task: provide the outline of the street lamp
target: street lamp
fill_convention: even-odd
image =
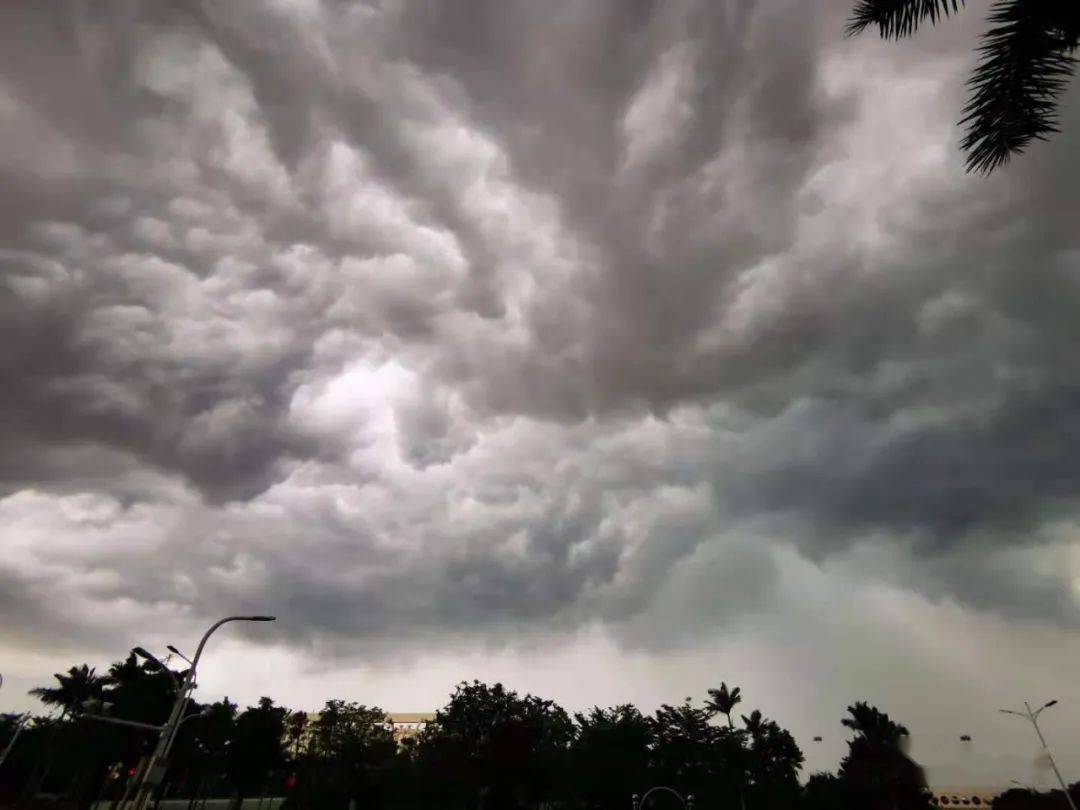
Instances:
[[[189,664],[193,662],[182,653],[174,646],[170,644],[171,645],[167,645],[167,649],[172,653],[176,655],[182,659]]]
[[[176,675],[173,670],[169,669],[167,665],[143,647],[134,647],[131,652],[145,660],[155,668],[158,672],[169,675],[169,681],[172,691],[175,693],[178,687]]]
[[[160,671],[168,671],[168,667],[155,656],[144,648],[142,647],[135,647],[130,651],[135,655],[144,659],[155,666]]]
[[[80,705],[81,714],[94,717],[96,712],[106,716],[113,709],[115,704],[98,698],[92,698],[82,701]]]
[[[1037,710],[1033,712],[1028,702],[1025,700],[1025,712],[1004,709],[1000,709],[1000,713],[1012,714],[1028,720],[1032,724],[1054,772],[1061,786],[1066,800],[1072,810],[1078,810],[1058,769],[1056,763],[1037,723],[1038,715],[1044,710],[1057,704],[1058,700],[1054,699],[1047,702]]]
[[[632,795],[632,810],[645,810],[646,802],[649,796],[656,791],[660,791],[668,793],[674,796],[683,806],[687,810],[694,810],[695,802],[695,797],[691,794],[685,797],[685,798],[672,788],[664,786],[655,786],[646,791],[644,795],[640,796],[636,793]]]
[[[135,810],[144,810],[150,794],[155,786],[160,783],[164,769],[164,761],[170,750],[177,733],[183,713],[190,699],[190,693],[194,686],[197,666],[208,639],[219,627],[227,623],[236,621],[269,622],[277,620],[274,616],[257,615],[253,616],[234,616],[226,617],[211,625],[200,640],[194,657],[179,689],[172,711],[159,736],[158,743],[144,771],[140,786],[140,795]]]
[[[27,724],[31,717],[31,713],[27,712],[19,718],[13,735],[11,739],[0,756],[0,767],[5,762],[20,735]]]

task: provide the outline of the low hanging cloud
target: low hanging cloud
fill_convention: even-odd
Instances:
[[[111,627],[182,626],[227,611],[277,606],[288,642],[344,657],[406,645],[496,642],[602,624],[627,649],[666,649],[763,609],[781,586],[778,549],[821,562],[865,548],[883,549],[866,570],[936,599],[955,599],[975,610],[1074,627],[1078,619],[1071,572],[1038,561],[1069,543],[1079,477],[1077,179],[1067,136],[1038,147],[990,180],[964,176],[953,123],[977,22],[970,14],[901,47],[841,36],[848,3],[748,2],[502,2],[401,4],[316,2],[12,5],[0,30],[0,265],[0,537],[4,643],[30,649],[49,636],[109,648]],[[1075,92],[1063,107],[1065,133],[1080,130]]]

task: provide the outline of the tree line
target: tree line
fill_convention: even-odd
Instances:
[[[189,704],[171,755],[162,796],[188,800],[193,809],[201,798],[283,796],[295,808],[422,808],[485,810],[524,808],[628,808],[631,796],[661,784],[695,797],[697,807],[753,810],[930,810],[932,799],[919,766],[906,756],[902,742],[908,730],[875,707],[856,701],[841,722],[854,734],[835,773],[816,773],[800,784],[804,755],[792,734],[757,709],[742,713],[742,690],[722,684],[699,703],[689,698],[646,715],[630,703],[571,714],[551,700],[476,681],[458,684],[447,703],[418,735],[396,741],[384,710],[344,700],[329,700],[316,716],[286,709],[267,697],[242,710],[230,700]],[[132,787],[135,768],[156,742],[152,731],[103,723],[88,716],[88,711],[154,725],[165,722],[184,673],[160,669],[131,656],[100,675],[84,664],[56,676],[56,683],[32,691],[54,714],[35,717],[24,730],[0,773],[0,791],[10,799],[52,793],[74,808],[98,801],[120,802]],[[10,739],[20,718],[0,715],[0,751]],[[1024,800],[1011,793],[1000,810],[1020,810]],[[674,807],[669,796],[650,800],[650,808]]]

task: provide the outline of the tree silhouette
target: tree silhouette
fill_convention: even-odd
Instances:
[[[841,724],[853,730],[858,736],[875,744],[899,747],[901,738],[909,734],[906,727],[891,720],[888,715],[871,706],[865,702],[857,702],[852,706],[847,707],[851,717],[842,719]]]
[[[229,775],[234,782],[236,807],[247,796],[265,788],[274,776],[279,774],[285,760],[284,744],[286,708],[275,706],[273,699],[262,697],[256,706],[250,707],[235,718],[226,761]]]
[[[309,720],[308,713],[301,711],[290,711],[285,720],[285,737],[289,752],[294,758],[300,755],[305,733]]]
[[[888,715],[864,702],[858,702],[847,709],[851,717],[842,720],[843,725],[853,730],[856,735],[848,744],[850,751],[841,763],[839,773],[846,786],[846,792],[852,803],[873,810],[930,810],[931,798],[922,769],[902,751],[902,741],[909,733],[904,726],[891,720]]]
[[[743,718],[750,738],[749,774],[751,785],[791,788],[797,785],[798,773],[804,761],[804,755],[791,734],[773,721],[764,719],[759,711],[754,711],[749,718]]]
[[[300,773],[299,797],[303,804],[330,807],[346,807],[352,798],[367,805],[378,804],[383,791],[385,777],[396,754],[396,747],[386,714],[379,708],[338,700],[329,700],[312,724],[309,748],[296,760]]]
[[[118,717],[148,723],[162,723],[167,719],[175,698],[177,686],[183,674],[169,670],[163,672],[153,664],[141,661],[131,653],[125,660],[111,664],[107,678],[108,687],[104,695],[106,700],[113,704],[113,713]]]
[[[2,751],[14,735],[17,728],[22,724],[23,716],[16,713],[2,713],[0,716],[0,751]]]
[[[319,715],[291,712],[267,697],[242,711],[228,699],[207,706],[191,701],[169,757],[165,794],[192,802],[209,797],[286,796],[295,810],[339,810],[352,802],[371,810],[514,810],[539,807],[578,810],[625,809],[629,797],[656,785],[670,785],[684,795],[695,794],[699,806],[746,807],[755,810],[931,810],[921,771],[901,750],[907,729],[864,701],[853,704],[842,722],[855,733],[838,774],[814,774],[802,789],[797,781],[804,757],[791,733],[756,709],[733,721],[742,690],[722,684],[703,703],[664,704],[650,717],[628,704],[569,715],[553,701],[476,681],[461,683],[416,739],[395,741],[387,715],[380,709],[342,700],[328,700]],[[29,724],[0,776],[0,801],[20,790],[28,797],[44,789],[62,794],[74,806],[118,801],[131,781],[127,774],[151,749],[155,736],[142,729],[107,725],[72,715],[54,719],[39,717]],[[152,723],[163,722],[176,696],[177,673],[127,657],[100,677],[87,665],[73,668],[33,694],[62,709],[97,696],[113,704],[114,717]],[[0,716],[0,742],[11,737],[15,718]],[[1013,796],[1005,810],[1045,810],[1037,801],[1023,809]]]
[[[61,708],[61,716],[82,711],[82,704],[88,700],[100,698],[109,679],[97,676],[95,669],[85,664],[70,668],[66,674],[56,673],[54,677],[59,685],[55,687],[40,687],[32,689],[28,692],[46,705]]]
[[[553,795],[558,788],[567,753],[574,735],[574,727],[567,713],[554,702],[529,695],[521,697],[497,683],[493,686],[475,681],[459,684],[449,703],[424,730],[418,744],[418,761],[432,788],[431,802],[460,803],[478,802],[485,807],[511,808],[536,803]]]
[[[845,784],[840,777],[831,773],[819,772],[811,775],[804,786],[799,802],[800,810],[841,810],[849,805]]]
[[[1027,789],[1015,788],[1005,791],[994,798],[992,805],[992,810],[1057,810],[1068,806],[1060,788],[1045,792],[1035,792]],[[1080,801],[1080,783],[1074,783],[1069,786],[1069,793],[1075,803]]]
[[[1023,152],[1032,140],[1045,140],[1049,134],[1059,132],[1057,124],[1058,99],[1064,91],[1076,65],[1072,55],[1080,42],[1080,4],[1071,0],[996,0],[989,16],[991,28],[984,34],[980,61],[968,83],[972,92],[959,123],[968,129],[962,142],[968,171],[988,173],[1005,163],[1011,155]],[[959,10],[965,0],[858,0],[849,24],[848,34],[856,34],[873,25],[884,39],[910,36],[925,19],[932,23]]]
[[[764,726],[764,718],[759,710],[753,710],[750,716],[740,715],[747,732],[752,736],[761,732]]]
[[[100,698],[109,679],[97,676],[95,669],[85,664],[71,667],[65,674],[57,673],[53,676],[59,685],[54,687],[40,687],[30,690],[29,694],[35,696],[46,705],[61,708],[57,721],[41,724],[48,732],[40,745],[49,752],[35,764],[34,772],[27,783],[27,790],[32,795],[40,791],[46,784],[50,776],[55,776],[57,767],[78,776],[86,750],[84,735],[75,734],[63,721],[70,715],[82,714],[84,703],[90,700]]]
[[[644,791],[648,786],[646,775],[649,766],[650,746],[652,738],[649,720],[634,706],[625,704],[608,709],[594,708],[587,713],[574,714],[577,732],[571,748],[568,777],[576,797],[595,807],[624,808],[627,796]]]
[[[230,752],[236,736],[235,729],[239,706],[227,698],[206,706],[194,702],[188,706],[187,716],[199,715],[198,719],[193,719],[181,725],[170,758],[170,770],[167,780],[192,800],[222,784],[229,776],[228,769]]]
[[[695,794],[705,805],[709,792],[722,782],[731,787],[733,772],[742,741],[727,728],[724,734],[708,722],[712,711],[693,707],[688,698],[683,704],[676,706],[663,704],[651,720],[653,740],[652,745],[652,767],[657,783],[679,787],[681,792]]]
[[[793,806],[799,795],[798,773],[804,760],[803,754],[790,733],[771,720],[766,719],[759,710],[753,710],[749,716],[741,715],[745,729],[740,730],[740,737],[749,745],[739,758],[741,782],[740,805],[761,808],[784,808]]]
[[[741,689],[737,686],[729,692],[726,682],[722,682],[720,689],[708,689],[711,700],[706,702],[706,707],[710,715],[723,714],[727,717],[729,728],[733,729],[734,725],[731,714],[737,704],[741,702]]]

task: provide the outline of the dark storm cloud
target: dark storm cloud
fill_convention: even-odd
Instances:
[[[494,4],[476,25],[442,3],[414,9],[416,28],[405,27],[405,54],[446,72],[465,87],[480,120],[500,135],[522,179],[555,195],[573,233],[592,248],[604,270],[575,277],[564,289],[538,295],[529,315],[538,342],[566,343],[568,333],[576,339],[572,358],[539,371],[565,402],[549,404],[522,379],[493,377],[484,402],[495,407],[555,416],[617,409],[630,402],[660,408],[694,395],[711,394],[739,380],[726,366],[757,365],[755,358],[695,358],[694,341],[715,320],[715,306],[739,274],[769,254],[790,247],[795,212],[792,197],[816,159],[820,141],[847,109],[818,99],[814,85],[818,38],[831,16],[797,15],[787,4],[576,4],[550,15],[527,3]],[[741,180],[750,194],[731,200],[726,189],[703,189],[701,175],[718,157],[744,151]],[[670,136],[670,142],[626,171],[634,146],[624,130],[635,103],[644,111],[641,127]],[[575,322],[565,307],[569,296],[590,314],[587,322]],[[642,101],[670,90],[672,98],[659,98],[655,112]],[[773,53],[765,65],[752,54]]]
[[[104,578],[72,587],[101,601],[167,602],[208,611],[275,600],[305,619],[286,629],[294,642],[364,640],[465,631],[509,638],[525,628],[607,622],[632,646],[693,632],[693,622],[757,609],[777,582],[771,544],[784,540],[817,560],[884,534],[938,573],[906,584],[984,608],[1075,621],[1067,578],[1026,577],[1026,604],[965,583],[963,566],[988,550],[1039,546],[1044,522],[1073,517],[1078,476],[1076,169],[1065,137],[1034,151],[991,180],[961,177],[951,121],[972,34],[969,19],[901,48],[841,37],[847,2],[589,2],[549,5],[523,1],[469,4],[262,3],[9,7],[0,39],[5,154],[0,155],[0,386],[0,486],[26,535],[86,533],[79,492],[98,499],[111,524],[66,561],[28,545],[14,576],[73,582],[87,564]],[[131,520],[159,541],[116,560],[109,550]],[[1075,92],[1064,109],[1065,132],[1080,130]],[[1003,576],[997,556],[980,568],[991,583]]]
[[[812,399],[803,429],[814,434],[810,454],[768,476],[741,485],[751,512],[790,507],[821,519],[827,532],[887,530],[926,532],[925,551],[960,542],[969,531],[978,531],[988,541],[1017,542],[1050,517],[1073,514],[1078,484],[1078,381],[1072,349],[1080,336],[1074,316],[1080,293],[1074,221],[1077,203],[1062,198],[1062,186],[1079,178],[1065,144],[1054,144],[1012,176],[999,178],[982,189],[993,201],[980,203],[957,194],[923,205],[925,218],[905,226],[902,253],[879,257],[891,277],[860,290],[839,290],[819,330],[796,349],[806,365],[822,369],[816,378],[796,377],[796,394]],[[767,385],[762,400],[781,407],[793,393],[789,379],[779,391]],[[1080,108],[1073,102],[1068,125],[1080,126]],[[1042,201],[1040,187],[1051,197]]]

